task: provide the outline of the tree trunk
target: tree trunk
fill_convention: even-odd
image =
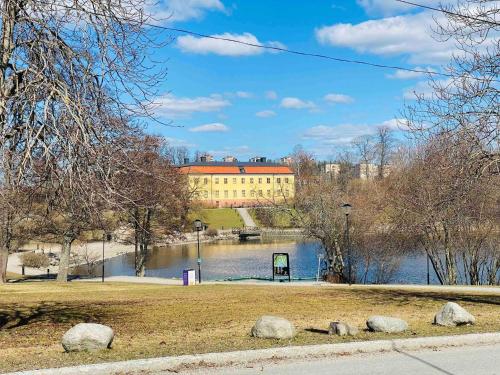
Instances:
[[[70,236],[64,236],[62,245],[58,272],[57,279],[58,282],[67,282],[67,279],[69,271],[70,256],[71,250],[71,245],[74,239]]]
[[[9,252],[8,247],[4,246],[0,246],[0,284],[5,282],[7,281],[6,274],[7,268],[8,256]]]

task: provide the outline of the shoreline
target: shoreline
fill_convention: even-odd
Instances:
[[[24,253],[29,251],[42,252],[46,253],[50,252],[58,254],[61,252],[61,245],[55,243],[33,242],[23,246],[23,250],[9,255],[7,267],[7,272],[22,275],[22,268],[20,256]],[[117,241],[111,241],[109,242],[104,242],[104,261],[135,252],[135,245],[124,243]],[[103,241],[92,241],[83,243],[77,243],[72,246],[72,252],[80,254],[84,253],[86,249],[91,255],[99,258],[95,264],[102,264]],[[183,238],[180,238],[173,241],[154,244],[151,248],[155,247],[176,246],[196,244],[198,239],[194,239],[192,233],[186,233]],[[46,275],[48,268],[50,274],[57,273],[59,265],[53,266],[40,269],[25,267],[25,276],[35,276]],[[220,235],[214,238],[209,238],[200,236],[200,243],[207,243],[236,239],[237,237],[231,236],[227,235]],[[70,270],[77,267],[86,266],[85,261],[80,263],[71,265]]]

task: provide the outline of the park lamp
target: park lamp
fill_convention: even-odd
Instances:
[[[203,225],[201,221],[201,220],[198,219],[194,221],[194,227],[197,232],[202,231]]]
[[[351,213],[352,207],[349,203],[348,203],[341,205],[341,208],[344,214],[347,216]]]

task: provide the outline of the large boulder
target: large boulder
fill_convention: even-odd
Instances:
[[[95,351],[103,349],[110,348],[114,337],[114,331],[109,327],[101,324],[89,323],[79,323],[67,331],[63,336],[62,341],[62,345],[67,352],[74,351]]]
[[[336,322],[331,322],[329,328],[329,332],[328,330],[329,335],[333,335],[346,336],[346,335],[353,336],[357,335],[360,332],[357,328],[346,323],[335,321]]]
[[[369,330],[377,332],[394,333],[402,332],[406,330],[408,326],[407,322],[401,319],[392,317],[384,316],[372,316],[368,318],[366,323]]]
[[[292,323],[285,319],[280,317],[270,316],[262,316],[257,320],[255,324],[251,330],[251,335],[255,337],[262,338],[289,339],[294,337],[296,333],[295,329]]]
[[[442,326],[453,326],[473,324],[475,323],[475,317],[466,310],[456,303],[452,302],[448,302],[438,311],[434,318],[434,324]]]

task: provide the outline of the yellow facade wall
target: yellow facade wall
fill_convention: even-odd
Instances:
[[[293,199],[295,194],[295,183],[293,174],[246,174],[242,175],[230,174],[207,174],[197,173],[188,175],[190,187],[195,199],[208,206],[218,207],[266,205],[275,202],[281,202]]]

